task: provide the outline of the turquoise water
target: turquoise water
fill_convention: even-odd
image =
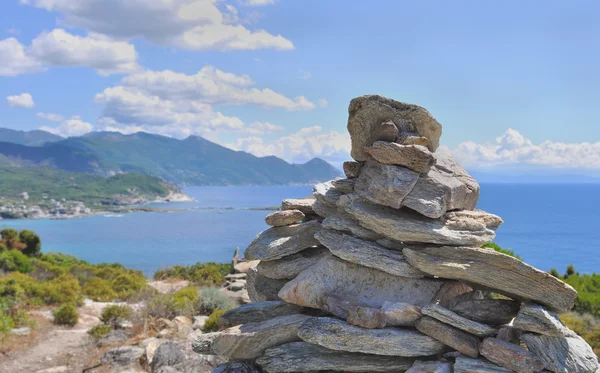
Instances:
[[[9,226],[19,229],[32,229],[42,236],[44,251],[59,251],[77,256],[93,263],[104,262],[118,262],[151,275],[155,270],[176,264],[188,264],[208,261],[229,262],[236,247],[243,250],[258,232],[266,228],[263,217],[270,212],[246,208],[278,205],[285,198],[303,197],[310,194],[311,186],[282,186],[276,187],[196,187],[185,190],[198,202],[155,205],[167,207],[211,207],[216,209],[158,213],[134,213],[119,215],[100,215],[87,218],[70,220],[0,221],[0,228]],[[515,251],[529,263],[546,271],[554,266],[562,272],[567,264],[573,264],[581,272],[600,272],[599,216],[600,198],[600,184],[571,185],[523,184],[482,184],[482,192],[478,207],[502,216],[506,223],[499,230],[496,242]]]

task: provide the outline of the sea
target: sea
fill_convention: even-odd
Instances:
[[[161,204],[152,206],[169,210],[180,208],[186,210],[165,212],[146,212],[119,214],[101,214],[83,218],[64,220],[0,220],[0,228],[30,229],[41,235],[43,252],[61,252],[74,255],[91,263],[114,262],[142,271],[150,278],[156,270],[179,264],[184,265],[199,262],[230,262],[237,246],[241,253],[258,233],[267,228],[263,218],[270,212],[259,208],[279,205],[284,198],[300,198],[310,195],[312,186],[228,186],[224,187],[191,187],[184,190],[196,202]],[[478,207],[502,217],[505,223],[498,229],[495,242],[504,248],[510,248],[528,263],[543,270],[557,268],[562,274],[568,264],[573,264],[578,272],[585,273],[600,272],[600,184],[482,184]]]

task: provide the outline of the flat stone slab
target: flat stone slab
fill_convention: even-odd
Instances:
[[[314,215],[315,213],[312,206],[316,200],[312,197],[308,198],[298,199],[286,199],[282,201],[282,207],[281,205],[282,210],[298,210],[307,215]]]
[[[287,210],[277,211],[272,213],[268,215],[265,219],[266,224],[275,227],[287,226],[296,223],[301,222],[305,218],[305,214],[299,210]]]
[[[518,373],[537,373],[544,369],[544,363],[535,355],[529,351],[517,345],[495,338],[486,338],[480,346],[480,354],[492,362]]]
[[[407,262],[426,273],[444,278],[455,279],[485,286],[513,298],[531,300],[548,306],[554,309],[564,311],[569,310],[573,307],[577,294],[572,287],[553,276],[537,269],[513,257],[485,248],[451,247],[429,247],[419,250],[403,249]]]
[[[277,260],[269,261],[262,261],[257,267],[258,274],[264,277],[281,280],[282,279],[293,279],[302,271],[318,262],[323,257],[329,253],[328,249],[319,245],[318,247],[312,247],[295,254]]]
[[[304,309],[301,307],[281,301],[263,301],[265,302],[252,303],[241,306],[230,310],[224,313],[219,319],[218,323],[221,328],[228,328],[232,326],[250,323],[267,321],[267,320],[282,316],[302,313]]]
[[[453,369],[452,368],[453,364],[449,362],[437,361],[416,361],[410,369],[405,372],[408,373],[452,373]]]
[[[348,178],[344,179],[338,179],[332,180],[332,186],[336,189],[345,194],[351,193],[355,190],[354,189],[356,183],[356,179],[351,179]]]
[[[469,300],[461,301],[452,308],[452,311],[466,318],[489,325],[500,325],[509,323],[517,314],[520,307],[520,303],[512,300],[500,299],[471,299]]]
[[[523,303],[516,317],[513,322],[514,327],[522,330],[551,336],[570,335],[574,335],[575,333],[568,329],[554,312],[549,311],[539,305],[530,303]]]
[[[422,333],[427,335],[456,350],[468,356],[475,358],[479,356],[479,339],[474,336],[437,320],[430,317],[423,317],[415,323],[416,328]]]
[[[305,342],[292,342],[266,350],[264,355],[255,361],[266,373],[281,373],[323,371],[360,372],[378,372],[395,373],[405,371],[413,364],[414,360],[409,358],[352,353],[327,349],[317,345]]]
[[[530,351],[535,354],[544,363],[544,367],[548,370],[555,373],[595,373],[599,367],[598,360],[591,347],[580,336],[549,336],[530,333],[521,335],[521,339]]]
[[[322,244],[330,250],[332,254],[348,262],[355,263],[363,266],[373,268],[397,276],[416,278],[421,278],[426,275],[412,266],[404,259],[402,252],[388,249],[371,242],[363,240],[341,233],[326,229],[322,229],[315,234],[315,238]]]
[[[423,307],[421,309],[422,314],[429,316],[437,320],[455,327],[468,333],[471,334],[482,337],[489,336],[497,336],[498,330],[487,325],[470,320],[459,315],[445,308],[435,304],[431,304]]]
[[[325,218],[322,223],[322,227],[328,229],[344,232],[348,232],[357,237],[365,240],[374,241],[382,239],[384,237],[368,229],[361,226],[358,221],[350,216],[340,216],[332,215]]]
[[[427,147],[418,145],[401,145],[396,143],[381,141],[376,141],[373,145],[363,150],[381,164],[402,166],[418,173],[423,174],[427,173],[432,166],[436,163],[436,159]]]
[[[433,153],[437,163],[429,170],[427,174],[420,177],[412,189],[403,200],[402,205],[414,210],[430,218],[441,218],[447,211],[454,210],[474,210],[477,204],[480,191],[480,187],[476,180],[471,177],[458,163],[451,158],[438,153]]]
[[[454,296],[470,290],[460,283],[426,278],[418,279],[395,276],[384,272],[345,261],[333,256],[322,258],[317,264],[300,273],[297,277],[286,284],[279,293],[279,297],[287,302],[302,306],[320,309],[323,297],[330,294],[335,294],[341,297],[350,299],[354,297],[372,308],[379,308],[386,302],[401,302],[421,306],[434,302],[438,299],[444,299],[448,293]]]
[[[381,164],[370,158],[365,164],[356,182],[354,190],[359,196],[373,203],[398,209],[402,207],[404,198],[410,193],[419,178],[419,174],[407,168],[391,165]]]
[[[274,318],[263,322],[240,325],[229,328],[221,331],[212,343],[212,351],[217,355],[236,360],[247,360],[254,359],[261,356],[267,348],[274,347],[281,344],[300,340],[297,336],[299,325],[311,317],[303,315],[288,315]]]
[[[287,280],[280,280],[272,279],[259,275],[257,268],[253,268],[248,273],[246,288],[249,297],[252,302],[258,302],[280,300],[278,294],[282,287],[286,284]]]
[[[332,318],[323,317],[321,318],[312,318],[302,323],[298,331],[298,336],[303,340],[310,343],[317,344],[328,349],[379,355],[411,357],[436,355],[444,350],[444,345],[432,338],[413,330],[392,328],[378,329],[366,329],[351,325],[341,320]]]
[[[511,373],[512,371],[494,364],[487,360],[482,358],[476,359],[460,355],[456,358],[454,366],[454,373]]]
[[[276,260],[294,254],[310,247],[318,245],[318,241],[314,240],[314,235],[320,228],[320,223],[316,220],[303,223],[280,227],[276,227],[270,228],[258,234],[245,251],[244,256],[246,260],[259,260],[263,261]]]
[[[395,209],[388,207],[375,205],[364,200],[354,194],[341,196],[338,205],[358,221],[360,225],[392,240],[408,243],[415,242],[457,246],[463,245],[470,246],[480,246],[493,240],[497,226],[488,226],[485,221],[494,221],[494,225],[497,220],[479,215],[448,213],[441,219],[431,219],[409,209]]]
[[[354,98],[349,105],[349,115],[347,127],[351,137],[351,157],[358,161],[364,161],[368,158],[363,148],[369,146],[381,138],[382,132],[389,133],[383,129],[386,122],[391,121],[396,127],[398,131],[398,137],[396,141],[401,142],[404,137],[426,137],[428,141],[427,146],[432,153],[439,145],[439,139],[441,135],[441,126],[431,115],[427,110],[419,106],[405,103],[377,95],[367,95]]]

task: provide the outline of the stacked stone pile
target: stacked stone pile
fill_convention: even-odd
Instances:
[[[498,216],[476,209],[480,189],[478,183],[453,159],[436,151],[441,133],[441,125],[423,108],[374,95],[356,98],[350,103],[348,127],[352,141],[352,161],[343,164],[347,178],[315,185],[312,199],[282,201],[282,210],[269,215],[265,221],[273,227],[259,234],[244,252],[246,260],[261,260],[247,275],[248,296],[254,302],[226,312],[220,319],[221,331],[200,336],[193,344],[195,352],[217,354],[230,362],[216,369],[220,372],[302,372],[325,371],[363,372],[499,372],[536,373],[544,370],[556,373],[592,373],[598,370],[598,360],[585,341],[563,325],[555,313],[571,309],[577,295],[574,289],[560,280],[517,259],[481,246],[494,239],[496,230],[503,222]]]

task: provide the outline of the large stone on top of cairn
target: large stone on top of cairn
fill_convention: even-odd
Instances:
[[[389,122],[393,123],[399,132],[395,141],[401,143],[406,139],[425,137],[427,141],[427,146],[432,152],[437,149],[442,130],[441,126],[431,115],[427,110],[419,106],[400,102],[378,95],[367,95],[353,99],[349,106],[349,117],[347,127],[351,137],[352,146],[351,155],[356,161],[364,161],[368,158],[363,148],[370,146],[377,140],[385,140],[390,141],[390,133]]]
[[[319,230],[321,225],[318,221],[311,221],[303,223],[280,227],[276,227],[270,228],[258,234],[245,251],[244,257],[249,260],[262,260],[266,261],[279,259],[296,253],[310,247],[318,245],[318,241],[314,238],[314,234]]]
[[[497,252],[491,249],[483,248],[453,247],[428,247],[420,250],[404,249],[403,252],[406,259],[410,264],[426,273],[444,278],[460,280],[480,285],[506,295],[512,298],[531,300],[559,311],[569,310],[573,307],[577,294],[572,287],[548,273],[539,270],[511,256]]]
[[[378,245],[375,243],[366,241],[341,233],[325,229],[323,229],[315,234],[315,238],[325,246],[336,256],[346,261],[372,268],[397,276],[416,278],[422,278],[425,274],[407,263],[400,251],[391,250]]]
[[[458,246],[462,245],[469,246],[479,246],[491,241],[495,236],[495,231],[502,221],[499,217],[479,211],[465,212],[449,212],[441,219],[434,219],[428,218],[408,209],[395,209],[388,207],[375,205],[364,200],[354,194],[340,196],[338,205],[357,220],[360,225],[392,240],[403,242],[416,242]]]
[[[435,302],[439,299],[445,299],[449,296],[453,297],[471,290],[466,286],[457,282],[425,278],[419,279],[395,276],[385,272],[345,261],[334,256],[330,256],[322,259],[316,264],[301,273],[297,277],[286,284],[279,293],[279,297],[287,302],[311,308],[322,309],[323,298],[330,294],[349,299],[359,299],[370,307],[379,308],[386,302],[400,302],[420,306]]]
[[[326,371],[357,372],[376,372],[393,373],[406,371],[413,363],[414,359],[401,357],[373,355],[332,350],[313,344],[305,342],[292,342],[266,350],[264,355],[256,361],[266,373],[276,373],[307,372]]]
[[[322,346],[328,349],[379,355],[412,357],[436,355],[444,350],[444,345],[434,339],[414,330],[390,328],[382,329],[366,329],[351,325],[338,319],[325,317],[319,318],[315,317],[305,321],[299,326],[298,336],[305,341]]]

